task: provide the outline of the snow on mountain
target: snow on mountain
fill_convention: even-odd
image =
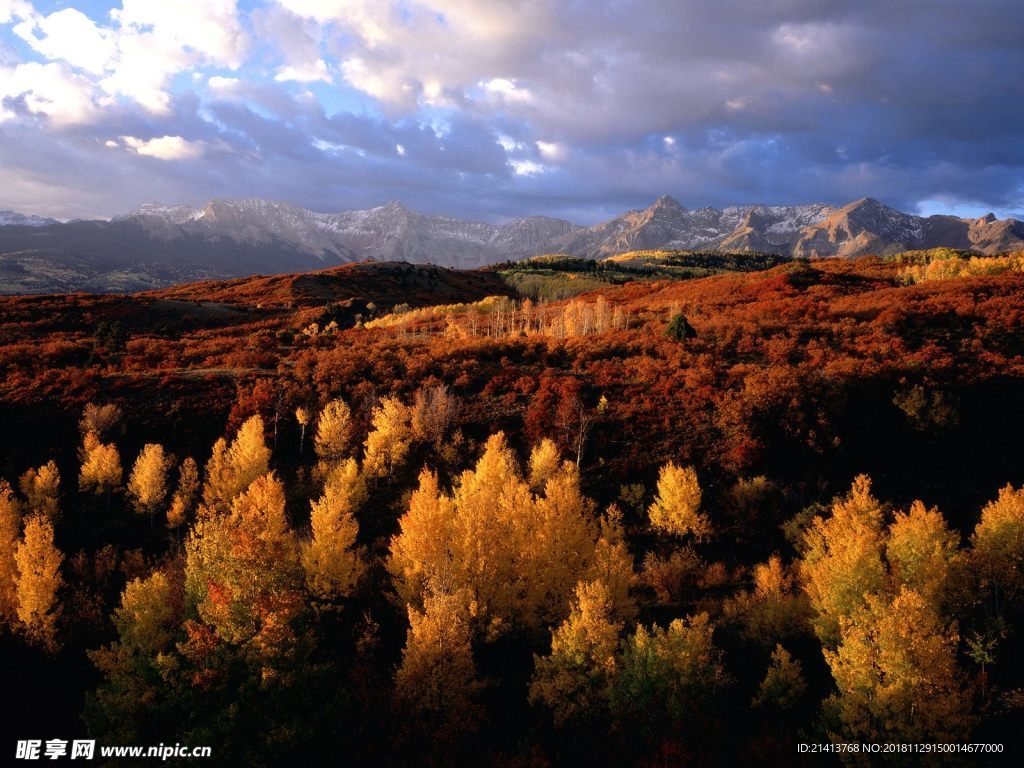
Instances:
[[[40,227],[58,223],[55,219],[31,215],[27,215],[7,210],[9,211],[0,211],[0,226],[21,226]]]

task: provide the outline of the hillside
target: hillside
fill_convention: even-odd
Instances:
[[[292,764],[344,751],[353,762],[417,766],[427,749],[449,764],[515,765],[524,754],[536,765],[671,765],[692,748],[722,764],[803,765],[795,746],[831,711],[843,670],[825,650],[864,644],[859,626],[913,634],[940,663],[916,666],[936,687],[908,689],[915,713],[939,711],[958,737],[1008,744],[1023,712],[1015,693],[1024,687],[1024,608],[1002,551],[1020,541],[1024,418],[1024,261],[1021,254],[982,258],[965,251],[935,250],[877,258],[781,260],[769,255],[643,251],[602,263],[557,256],[470,272],[398,263],[355,264],[307,273],[196,283],[137,294],[0,297],[0,517],[51,521],[61,580],[56,607],[33,624],[5,617],[6,684],[26,692],[4,727],[25,734],[42,715],[71,734],[140,740],[171,730],[184,743],[214,743],[228,764]],[[582,699],[574,692],[595,678],[560,660],[558,644],[586,619],[604,639],[599,693]],[[850,598],[867,623],[831,628],[829,605],[812,584],[841,585],[848,551],[866,553],[850,567],[877,580]],[[441,674],[456,704],[424,710],[415,674]],[[562,287],[588,281],[562,298],[534,294],[515,274]],[[769,669],[800,683],[759,697]],[[441,652],[445,661],[421,671],[415,654]],[[681,702],[659,687],[666,681],[693,693]],[[891,728],[920,722],[904,711]],[[655,721],[649,740],[632,735]],[[565,727],[582,735],[565,747]],[[1001,537],[986,550],[995,520]],[[728,729],[714,725],[727,706]]]

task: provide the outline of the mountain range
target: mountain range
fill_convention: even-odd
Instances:
[[[595,226],[583,227],[558,219],[539,216],[517,219],[500,225],[415,212],[395,201],[372,209],[327,213],[313,212],[288,203],[259,199],[215,200],[200,208],[146,204],[114,220],[62,222],[0,211],[0,292],[19,293],[85,290],[100,291],[138,290],[200,279],[302,271],[367,259],[433,264],[466,269],[553,252],[596,260],[631,250],[662,248],[772,252],[794,257],[842,257],[944,246],[988,253],[1024,249],[1024,222],[987,215],[973,220],[944,215],[922,217],[900,212],[868,197],[838,208],[823,204],[688,209],[666,194],[645,210],[631,210]]]

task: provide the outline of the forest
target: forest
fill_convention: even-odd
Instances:
[[[945,250],[853,259],[791,260],[650,254],[588,270],[555,260],[469,272],[397,263],[360,263],[314,273],[212,281],[135,294],[0,297],[0,677],[9,702],[5,739],[93,738],[100,744],[209,744],[215,765],[649,766],[998,764],[1019,756],[1024,715],[1024,254],[987,257]],[[1000,754],[799,753],[798,744],[997,744]]]

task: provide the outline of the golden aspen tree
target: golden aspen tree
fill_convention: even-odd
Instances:
[[[983,508],[980,519],[971,537],[971,562],[976,571],[980,587],[991,599],[996,613],[1001,614],[1008,606],[1017,604],[1024,589],[1024,487],[1017,490],[1008,485],[999,491],[998,497]]]
[[[611,505],[600,519],[600,535],[594,547],[592,561],[586,577],[590,580],[599,580],[606,586],[612,606],[612,615],[618,619],[626,620],[634,617],[636,613],[636,604],[631,594],[631,589],[637,580],[633,557],[628,549],[622,524],[622,513],[616,505]]]
[[[839,639],[840,618],[850,616],[864,604],[866,596],[882,589],[885,583],[885,571],[882,559],[883,528],[881,505],[871,494],[871,481],[865,474],[856,478],[848,495],[834,503],[829,518],[816,518],[804,535],[804,556],[800,567],[804,588],[816,613],[814,628],[822,642],[831,647]]]
[[[90,491],[97,495],[107,495],[108,501],[110,493],[121,484],[123,473],[119,452],[114,445],[102,443],[96,433],[90,432],[85,436],[79,456],[82,462],[79,474],[79,486],[81,491]]]
[[[145,445],[137,458],[130,475],[127,487],[129,497],[136,512],[141,515],[148,515],[151,521],[158,509],[165,503],[168,491],[167,476],[172,462],[160,444],[151,443]]]
[[[921,501],[915,501],[907,513],[897,513],[889,528],[886,544],[886,556],[895,584],[908,587],[916,591],[937,610],[941,609],[947,591],[952,570],[959,557],[959,536],[952,531],[937,508],[927,509]]]
[[[395,693],[398,704],[434,734],[440,744],[449,744],[455,741],[460,733],[475,730],[482,712],[474,700],[480,688],[472,655],[471,638],[466,594],[462,593],[447,594],[431,592],[425,597],[423,612],[411,607],[408,611],[410,625],[401,663],[395,677]]]
[[[561,466],[562,462],[559,450],[554,442],[548,438],[544,438],[532,448],[529,460],[530,486],[535,492],[542,492],[549,478],[555,474]]]
[[[835,651],[825,650],[825,660],[830,668],[838,690],[826,703],[826,709],[840,724],[840,732],[831,734],[833,739],[884,742],[955,742],[964,740],[971,727],[970,703],[962,685],[956,662],[958,638],[954,629],[947,629],[928,601],[916,592],[904,586],[893,600],[881,595],[869,595],[864,606],[854,615],[840,617],[840,643]]]
[[[20,505],[7,480],[0,480],[0,621],[11,627],[15,627],[18,617],[18,599],[16,587],[17,571],[15,552],[18,545],[21,532],[22,517]]]
[[[192,530],[186,544],[185,569],[185,590],[188,604],[195,606],[200,618],[215,629],[220,637],[234,645],[251,644],[272,654],[274,648],[293,641],[289,624],[300,611],[304,579],[298,555],[298,543],[286,520],[284,487],[272,472],[256,479],[233,500],[228,514],[208,516],[199,520]]]
[[[679,467],[672,461],[660,469],[657,487],[657,496],[647,512],[652,526],[657,529],[673,535],[682,536],[692,534],[698,541],[711,532],[711,526],[707,517],[699,512],[702,495],[695,469],[691,467]]]
[[[592,566],[598,532],[592,518],[592,503],[580,493],[577,468],[567,463],[547,484],[544,496],[534,496],[520,473],[518,464],[502,433],[492,435],[475,467],[460,474],[451,497],[439,490],[435,476],[426,471],[392,542],[388,565],[397,592],[405,601],[418,606],[427,583],[433,579],[446,591],[466,590],[475,607],[474,624],[493,638],[514,625],[535,629],[564,617],[572,589]]]
[[[264,425],[262,418],[256,414],[245,421],[239,429],[233,441],[229,444],[222,438],[218,440],[206,468],[206,477],[203,490],[203,503],[211,512],[226,512],[230,507],[232,500],[244,491],[256,480],[268,472],[271,453],[265,442]]]
[[[402,603],[419,607],[429,582],[444,590],[450,589],[455,579],[452,547],[455,537],[455,505],[453,500],[440,490],[437,475],[425,468],[420,474],[418,487],[411,496],[407,511],[399,521],[400,532],[392,539],[387,565],[395,589]]]
[[[60,474],[56,463],[52,460],[36,469],[29,469],[19,478],[19,487],[27,502],[29,510],[46,515],[51,521],[56,522],[59,518],[59,496]]]
[[[525,568],[527,596],[525,609],[530,613],[524,618],[529,625],[541,626],[562,620],[582,572],[586,572],[592,564],[597,531],[594,521],[593,503],[582,494],[578,468],[571,462],[565,462],[546,482],[543,496],[536,498],[532,506],[533,521],[529,521],[530,534],[524,543]]]
[[[385,397],[373,411],[371,419],[371,430],[365,442],[364,471],[370,478],[390,475],[403,461],[408,452],[413,435],[411,425],[411,410],[395,397]]]
[[[573,720],[585,720],[598,717],[606,711],[611,685],[617,671],[616,653],[622,624],[615,620],[613,602],[606,585],[599,580],[578,583],[568,617],[552,632],[551,653],[545,657],[535,656],[535,669],[530,688],[530,703],[543,705],[549,709],[557,727]]]
[[[330,464],[336,463],[344,458],[350,449],[353,429],[351,409],[344,400],[338,398],[327,403],[321,411],[317,420],[314,442],[316,454],[321,461]]]
[[[477,605],[477,618],[491,636],[499,635],[509,625],[522,620],[529,611],[523,586],[530,575],[524,573],[524,553],[530,536],[534,499],[520,473],[516,457],[507,444],[503,432],[488,438],[484,451],[473,470],[466,471],[459,477],[454,496],[455,510],[453,539],[450,543],[457,588],[466,588]]]
[[[758,692],[751,702],[753,707],[771,706],[783,711],[791,709],[801,698],[807,690],[807,685],[802,673],[802,665],[798,660],[794,660],[789,653],[781,644],[777,644],[771,656],[771,661],[765,677],[760,684]]]
[[[307,585],[313,595],[322,600],[333,600],[350,594],[364,568],[361,556],[356,548],[358,525],[354,515],[367,497],[366,486],[355,459],[351,458],[339,465],[328,475],[322,497],[311,502],[311,517],[312,539],[304,544],[302,552],[302,563],[305,570]]]
[[[14,554],[17,571],[15,582],[17,597],[17,615],[28,638],[51,649],[56,648],[56,622],[59,615],[58,592],[63,583],[60,572],[63,557],[54,545],[54,533],[52,523],[42,515],[34,514],[25,521],[23,536]]]
[[[294,413],[297,422],[300,426],[300,437],[299,452],[301,456],[304,447],[305,436],[306,430],[312,420],[312,413],[305,406],[300,406],[295,409]]]
[[[183,525],[194,511],[199,491],[199,476],[198,465],[192,457],[186,457],[179,469],[178,483],[167,512],[167,528],[176,529]]]

